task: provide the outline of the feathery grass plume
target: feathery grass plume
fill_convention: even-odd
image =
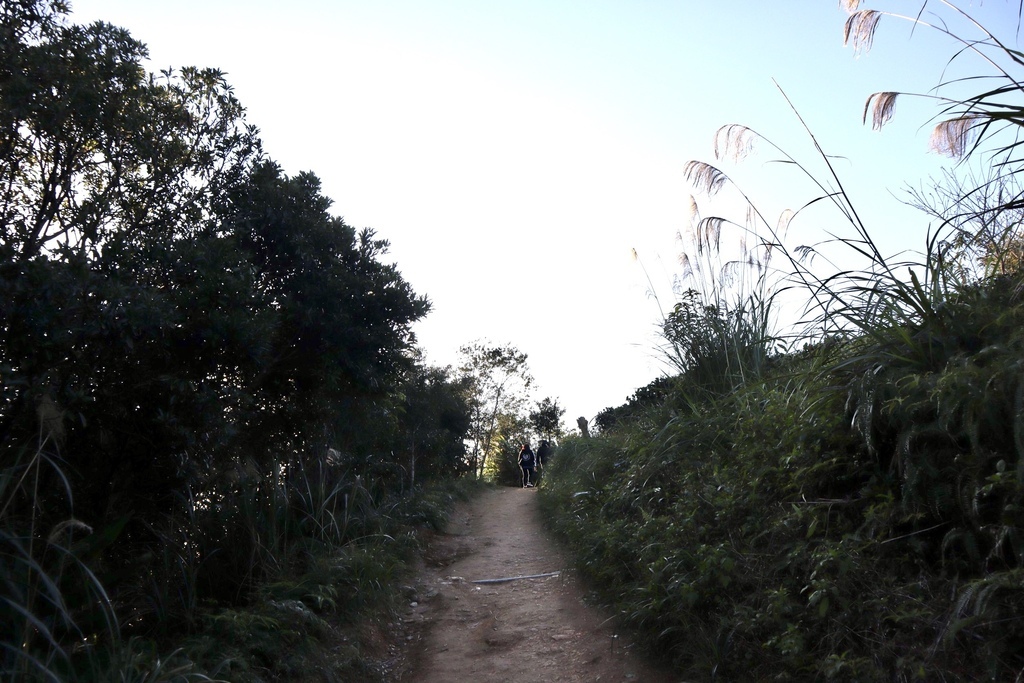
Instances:
[[[784,209],[781,213],[777,222],[776,229],[776,237],[781,238],[788,232],[788,228],[792,220],[796,214],[792,209]],[[768,247],[772,246],[770,243]]]
[[[749,256],[746,261],[735,260],[726,262],[721,268],[719,274],[719,284],[722,289],[727,289],[739,281],[741,274],[741,270],[746,265],[754,265]]]
[[[680,244],[687,244],[693,242],[696,234],[696,227],[699,223],[701,218],[699,210],[692,211],[690,218],[686,223],[685,228],[676,231],[675,238]]]
[[[960,44],[960,48],[948,61],[947,66],[965,55],[972,55],[982,60],[995,72],[991,75],[949,79],[938,84],[934,91],[946,90],[970,82],[992,80],[1002,81],[998,86],[984,88],[976,94],[964,97],[957,95],[950,97],[934,94],[920,95],[937,101],[943,108],[939,116],[944,119],[934,129],[930,143],[932,150],[962,160],[981,150],[981,143],[986,140],[994,141],[994,147],[985,151],[994,157],[1005,156],[1000,165],[1018,167],[1022,160],[1013,156],[1022,145],[1017,132],[1022,125],[1024,107],[1006,97],[1022,92],[1022,79],[1012,72],[1024,66],[1024,53],[1007,45],[966,12],[947,1],[943,5],[981,34],[980,38],[963,37],[942,22],[929,23],[921,19],[924,6],[915,17],[871,10],[856,11],[847,19],[844,31],[844,44],[852,44],[856,52],[869,49],[881,14],[910,22],[915,28],[920,26],[932,29]],[[881,92],[871,95],[865,105],[864,118],[866,123],[867,113],[871,109],[873,128],[878,129],[890,120],[897,93]],[[998,137],[1008,131],[1012,134],[1005,144]]]
[[[936,152],[952,158],[963,158],[975,137],[976,128],[980,123],[981,117],[967,115],[939,122],[934,128],[930,140],[930,147]]]
[[[735,161],[740,161],[750,155],[753,150],[755,140],[760,137],[752,128],[739,124],[729,124],[719,128],[715,133],[713,146],[715,158],[721,160],[728,157]]]
[[[817,173],[780,149],[779,153],[818,187],[817,196],[771,224],[761,220],[756,226],[770,238],[740,253],[708,254],[708,219],[697,220],[684,258],[693,260],[698,290],[677,291],[677,304],[664,325],[665,350],[681,372],[664,404],[567,454],[543,494],[563,510],[548,517],[578,550],[580,568],[597,581],[615,585],[609,601],[629,620],[649,629],[654,641],[679,639],[677,652],[700,678],[823,680],[909,680],[924,674],[948,681],[975,674],[993,680],[1017,680],[1021,667],[1024,558],[1020,504],[1024,494],[1024,378],[1019,367],[1024,313],[1017,300],[1018,271],[992,281],[964,277],[946,235],[952,222],[937,214],[943,233],[928,233],[922,264],[883,255],[848,195],[829,155],[814,141],[826,174]],[[773,250],[792,264],[791,292],[803,283],[825,333],[807,332],[811,340],[826,339],[795,358],[774,358],[783,375],[755,374],[770,339],[768,311],[775,288],[752,269]],[[803,208],[831,203],[850,227],[831,232],[821,244],[789,250],[779,235]],[[1024,194],[1011,187],[991,194],[983,216],[1021,224],[1006,207]],[[753,244],[758,236],[747,224],[719,217],[722,245],[731,247],[736,228]],[[724,291],[727,278],[742,273],[758,277],[745,300]],[[835,269],[829,250],[834,245],[865,261]],[[794,254],[823,260],[826,270],[808,270]],[[945,118],[972,112],[967,104],[944,113]],[[702,167],[703,179],[727,180]]]
[[[698,238],[697,243],[698,249],[698,253],[703,253],[704,248],[710,251],[717,251],[721,241],[722,227],[725,221],[722,217],[709,217],[701,220],[698,226]]]
[[[759,231],[758,229],[759,225],[760,214],[753,205],[748,204],[745,213],[745,219],[744,226],[746,230],[746,234],[757,235]],[[746,251],[746,241],[743,237],[743,250]]]
[[[873,42],[874,35],[883,12],[875,10],[859,10],[853,12],[847,19],[844,26],[844,46],[850,44],[857,54],[869,51]]]
[[[727,175],[715,167],[705,162],[691,160],[686,163],[684,170],[686,180],[710,196],[714,196],[729,180]]]
[[[860,4],[860,0],[840,0],[839,4],[841,9],[849,14],[851,14],[858,9]]]
[[[695,197],[691,194],[688,197],[688,216],[687,225],[693,225],[698,221],[700,213],[698,204]]]
[[[70,538],[73,531],[80,531],[90,535],[93,531],[92,527],[85,523],[77,519],[72,518],[57,524],[51,531],[47,538],[47,543],[54,545],[62,542],[62,538],[66,533],[68,541],[66,545],[70,546]]]
[[[693,269],[689,255],[685,252],[681,252],[678,257],[678,259],[681,269],[680,278],[685,279],[691,277]]]
[[[871,112],[872,130],[880,130],[892,117],[897,98],[900,93],[894,92],[875,92],[866,100],[862,118],[862,122],[866,123],[868,119],[869,110]]]

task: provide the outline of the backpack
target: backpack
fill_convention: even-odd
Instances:
[[[534,454],[530,451],[522,451],[520,458],[520,462],[521,466],[525,468],[529,468],[533,466],[534,458]]]

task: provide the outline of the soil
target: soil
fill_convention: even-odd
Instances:
[[[568,569],[567,557],[542,526],[535,489],[501,488],[488,491],[457,507],[445,532],[433,538],[414,586],[407,587],[408,607],[400,629],[408,643],[403,664],[393,680],[420,683],[456,683],[609,682],[668,683],[679,678],[645,660],[605,613],[584,603],[585,590]],[[555,574],[494,583],[477,583],[482,580]]]

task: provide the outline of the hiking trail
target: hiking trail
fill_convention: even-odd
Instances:
[[[626,637],[617,633],[614,622],[599,610],[583,603],[584,590],[578,585],[565,554],[542,526],[536,489],[500,488],[489,490],[456,507],[445,532],[432,538],[414,585],[407,587],[409,601],[401,624],[408,646],[404,663],[395,680],[412,683],[494,683],[606,682],[669,683],[679,679],[643,659]],[[549,575],[498,582],[473,582],[534,575]]]

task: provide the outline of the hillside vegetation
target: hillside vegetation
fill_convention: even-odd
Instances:
[[[15,0],[0,8],[0,679],[26,681],[278,680],[313,675],[371,680],[379,674],[366,647],[391,630],[387,618],[424,530],[439,526],[457,491],[442,485],[464,473],[472,391],[448,369],[428,366],[416,348],[410,327],[431,308],[386,260],[388,243],[335,217],[313,173],[288,176],[263,150],[259,137],[220,71],[194,68],[146,74],[144,45],[110,24],[75,25],[58,0]]]
[[[388,243],[334,215],[314,173],[288,174],[270,157],[222,72],[192,67],[147,74],[145,45],[110,24],[75,25],[63,0],[12,0],[0,10],[0,679],[25,681],[386,680],[380,649],[394,634],[394,606],[425,535],[440,527],[451,504],[485,479],[516,481],[519,444],[561,438],[562,408],[550,397],[531,407],[527,356],[512,345],[468,344],[459,369],[428,365],[411,331],[431,308],[387,259]],[[822,149],[816,172],[775,147],[787,169],[803,170],[821,193],[803,206],[832,206],[845,224],[825,244],[789,246],[784,230],[803,210],[770,221],[750,202],[741,221],[695,206],[674,303],[661,322],[666,359],[675,371],[597,417],[594,437],[562,441],[544,475],[541,504],[603,598],[681,671],[703,680],[1012,681],[1024,678],[1024,280],[1019,145],[1022,56],[947,3],[940,4],[981,36],[960,39],[942,22],[940,30],[993,70],[980,94],[944,98],[933,144],[964,163],[913,201],[937,220],[918,263],[881,254]],[[723,158],[772,144],[749,127],[723,127],[715,146]],[[691,161],[686,174],[707,201],[733,181],[715,165]],[[848,3],[848,40],[868,46],[882,14]],[[892,115],[900,93],[880,92],[868,99],[867,116],[879,127]],[[777,326],[795,296],[804,299],[798,325]],[[829,273],[837,248],[854,256],[854,264]]]
[[[1020,278],[1007,278],[979,285],[950,306],[950,318],[977,332],[961,338],[928,339],[934,355],[918,364],[908,357],[922,350],[903,343],[897,331],[885,343],[858,338],[780,358],[758,379],[697,406],[685,400],[688,388],[685,374],[661,390],[662,397],[594,438],[562,443],[542,491],[548,519],[575,551],[579,567],[627,622],[649,634],[653,647],[702,680],[1015,680],[1024,665],[1024,605],[1020,437],[1024,423]],[[870,358],[868,345],[883,354]]]
[[[928,238],[921,262],[895,261],[880,253],[822,149],[820,173],[775,149],[790,168],[806,172],[847,226],[834,240],[861,264],[829,273],[811,264],[819,246],[788,247],[782,230],[799,212],[768,222],[751,203],[745,221],[696,214],[683,261],[688,269],[674,307],[663,320],[666,359],[679,371],[636,392],[627,403],[599,415],[597,437],[562,442],[541,491],[548,521],[575,551],[577,566],[609,605],[686,675],[700,681],[1020,681],[1024,671],[1024,316],[1018,141],[1020,81],[1013,78],[1024,62],[988,33],[962,43],[962,54],[988,51],[998,84],[976,96],[946,101],[932,141],[938,150],[978,163],[974,179],[951,174],[915,197],[941,227]],[[773,327],[782,291],[806,296],[806,326],[777,332]],[[770,142],[743,126],[728,126],[719,133],[720,158]],[[720,168],[694,161],[688,168],[691,180],[712,195],[733,182]],[[859,9],[847,24],[849,39],[869,42],[882,13]],[[880,93],[868,100],[878,126],[891,116],[898,93]],[[729,231],[752,245],[726,256]]]

